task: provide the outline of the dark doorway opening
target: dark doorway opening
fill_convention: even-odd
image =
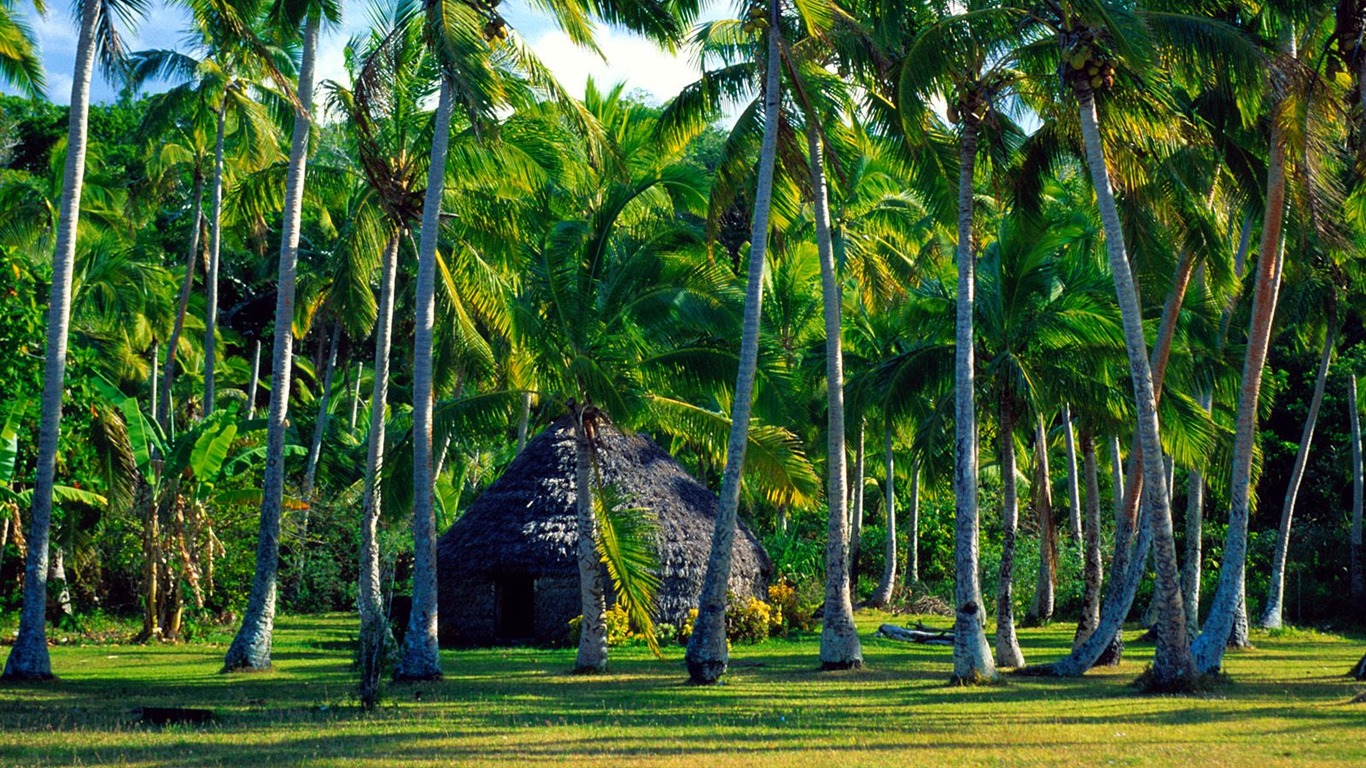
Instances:
[[[524,575],[509,575],[495,578],[495,631],[499,641],[508,642],[531,641],[535,634],[535,583],[532,577]]]

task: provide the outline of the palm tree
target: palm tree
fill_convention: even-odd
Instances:
[[[725,630],[726,597],[737,518],[742,473],[749,432],[758,359],[760,321],[762,314],[764,264],[768,241],[781,106],[781,76],[782,16],[779,2],[769,1],[765,14],[757,4],[755,16],[766,20],[762,35],[765,46],[762,95],[763,138],[759,158],[751,227],[744,316],[726,462],[714,531],[694,631],[688,642],[686,660],[691,680],[699,684],[716,684],[724,673],[728,662],[728,643]],[[722,95],[705,79],[694,90],[718,102]],[[691,94],[685,89],[675,104]]]
[[[1350,555],[1349,576],[1353,598],[1359,600],[1366,592],[1366,581],[1363,577],[1363,527],[1363,472],[1362,441],[1359,412],[1360,410],[1355,373],[1350,373],[1349,377],[1348,396],[1349,417],[1351,432],[1351,473],[1353,481],[1353,497],[1349,539]]]
[[[137,17],[141,7],[116,0],[90,0],[81,4],[68,122],[67,147],[47,320],[47,343],[37,465],[29,532],[19,631],[3,672],[4,679],[44,680],[52,677],[45,631],[45,618],[50,528],[70,316],[73,270],[88,138],[88,116],[91,80],[97,55],[105,66],[112,67],[123,58],[122,43],[112,19],[116,16],[130,20]]]
[[[1329,372],[1335,352],[1337,309],[1336,286],[1328,285],[1329,295],[1326,299],[1327,312],[1322,352],[1299,445],[1284,501],[1273,558],[1272,569],[1267,598],[1259,625],[1266,630],[1282,627],[1282,605],[1284,594],[1284,584],[1291,529],[1296,501],[1307,463]]]
[[[267,451],[254,578],[242,624],[225,656],[224,671],[269,669],[279,567],[279,538],[283,505],[286,423],[292,371],[292,329],[304,180],[312,118],[311,112],[318,37],[323,16],[335,21],[338,8],[328,2],[316,3],[303,0],[282,9],[282,23],[294,30],[303,22],[302,54],[294,107],[295,112],[284,201],[275,320],[269,412],[267,418]]]

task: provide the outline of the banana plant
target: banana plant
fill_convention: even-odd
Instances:
[[[112,509],[134,513],[143,519],[143,579],[144,625],[140,640],[176,640],[180,633],[186,590],[197,608],[203,608],[206,596],[214,590],[214,561],[225,552],[213,528],[213,512],[234,505],[249,506],[261,503],[260,488],[237,489],[227,482],[263,456],[260,447],[238,439],[265,426],[262,420],[239,421],[235,408],[217,411],[188,429],[168,438],[152,415],[143,412],[137,399],[127,396],[106,381],[97,381],[97,386],[109,403],[98,408],[91,439],[102,459]],[[286,508],[303,509],[303,504],[290,499]],[[302,451],[296,444],[291,453]]]

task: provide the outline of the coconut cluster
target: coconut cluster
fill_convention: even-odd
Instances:
[[[1062,56],[1062,75],[1064,80],[1075,88],[1087,86],[1093,91],[1108,90],[1114,88],[1115,78],[1115,68],[1113,59],[1091,35],[1077,35],[1072,41],[1064,41]]]

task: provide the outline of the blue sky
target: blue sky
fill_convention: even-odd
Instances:
[[[607,61],[574,46],[565,35],[543,20],[544,16],[530,9],[526,0],[512,0],[504,5],[505,16],[556,74],[565,88],[580,96],[589,75],[603,85],[625,80],[629,89],[643,89],[662,102],[698,76],[687,55],[671,56],[644,40],[614,28],[605,27],[599,30],[598,43]],[[47,77],[47,95],[54,103],[69,103],[77,28],[70,10],[62,4],[50,2],[46,18],[39,18],[23,0],[18,4],[28,16],[40,46]],[[188,16],[184,9],[160,0],[151,0],[148,13],[134,30],[124,30],[127,49],[183,48]],[[347,40],[365,27],[369,16],[367,3],[349,0],[341,27],[324,32],[319,46],[319,79],[345,80],[342,52]],[[113,101],[118,89],[97,72],[92,95],[95,102]],[[703,18],[718,18],[731,12],[729,0],[709,0]]]

